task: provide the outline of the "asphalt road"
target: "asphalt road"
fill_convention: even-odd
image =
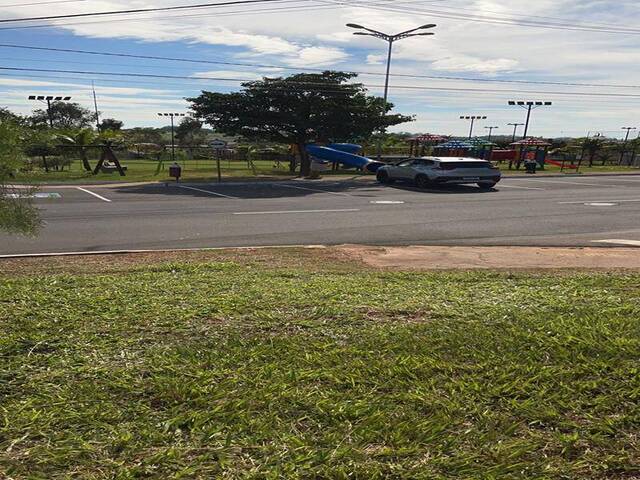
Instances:
[[[42,188],[36,201],[46,225],[36,239],[0,235],[0,254],[21,254],[243,246],[343,244],[350,243],[385,245],[515,245],[538,246],[640,246],[640,176],[548,177],[505,178],[494,191],[484,192],[472,186],[424,190],[402,185],[384,186],[371,182],[292,182],[281,184],[222,185],[156,185],[77,188],[72,186]]]

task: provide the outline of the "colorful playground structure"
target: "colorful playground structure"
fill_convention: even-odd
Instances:
[[[363,149],[360,145],[344,143],[335,143],[324,146],[315,145],[313,144],[307,145],[306,150],[311,156],[315,163],[328,165],[329,164],[341,164],[346,167],[374,173],[385,163],[373,160],[357,154]]]

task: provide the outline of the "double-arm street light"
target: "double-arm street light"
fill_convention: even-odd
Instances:
[[[626,130],[626,134],[621,152],[620,160],[619,161],[619,165],[622,165],[626,153],[626,149],[631,131],[636,130],[637,130],[637,127],[622,127],[622,130]]]
[[[500,128],[497,126],[487,126],[483,128],[490,130],[489,131],[488,140],[489,143],[491,141],[492,135],[493,130]]]
[[[526,139],[528,134],[529,127],[531,115],[532,110],[538,108],[542,106],[550,106],[554,104],[549,101],[510,101],[507,103],[511,106],[518,106],[523,108],[527,110],[527,114],[524,133],[523,138]]]
[[[27,100],[35,101],[39,101],[47,105],[47,112],[49,123],[50,128],[53,128],[53,120],[51,106],[51,101],[67,101],[71,100],[72,96],[54,96],[46,95],[48,96],[42,95],[29,95]]]
[[[347,23],[347,27],[364,31],[354,32],[354,35],[365,36],[370,36],[381,39],[388,42],[388,52],[384,91],[384,96],[383,117],[386,113],[386,108],[388,97],[389,83],[393,46],[394,43],[402,39],[418,36],[431,36],[435,34],[431,32],[418,32],[421,30],[426,30],[436,27],[436,24],[428,24],[392,35],[381,32],[353,23]],[[378,160],[381,160],[382,152],[382,137],[378,144],[378,152],[377,154]]]
[[[508,126],[513,126],[514,128],[513,130],[512,143],[515,142],[516,138],[517,132],[518,127],[521,126],[526,125],[523,123],[508,123]]]
[[[473,135],[474,125],[476,120],[486,120],[487,116],[474,115],[472,116],[460,116],[460,119],[465,120],[470,120],[471,123],[469,136],[469,140],[471,140]]]
[[[174,121],[174,117],[185,117],[186,115],[187,114],[179,113],[158,113],[158,116],[165,117],[170,117],[171,119],[171,136],[172,158],[172,162],[175,163],[175,152]]]

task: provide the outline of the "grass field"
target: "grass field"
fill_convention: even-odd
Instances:
[[[115,182],[162,181],[170,179],[168,169],[171,161],[165,161],[165,167],[157,174],[157,162],[148,160],[126,160],[121,163],[128,167],[126,176],[122,177],[117,173],[101,173],[94,175],[84,171],[79,161],[73,162],[70,168],[63,171],[52,171],[48,173],[39,170],[28,174],[20,174],[15,181],[26,181],[36,183],[65,183],[102,182],[108,181]],[[231,162],[223,161],[221,165],[222,176],[226,179],[234,180],[245,179],[285,179],[295,177],[289,173],[288,166],[284,163],[276,167],[272,161],[254,161],[255,170],[248,168],[247,162],[235,161]],[[189,160],[181,162],[183,169],[183,180],[193,182],[204,182],[217,181],[217,168],[215,162],[211,160]],[[592,168],[583,167],[579,173],[617,173],[640,172],[638,168],[611,166],[596,166]],[[343,175],[351,177],[358,174],[354,169],[335,172],[323,172],[322,176],[338,176]],[[524,174],[523,170],[508,170],[507,164],[499,165],[505,175]],[[543,173],[560,173],[559,167],[549,165]],[[572,170],[566,170],[565,173],[576,173]],[[92,160],[90,164],[95,165],[96,160]]]
[[[287,249],[173,256],[167,259],[116,257],[4,262],[0,267],[0,479],[352,478],[473,479],[628,479],[640,477],[640,273],[407,272],[374,270],[324,251]]]

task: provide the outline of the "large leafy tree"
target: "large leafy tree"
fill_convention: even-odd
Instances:
[[[21,130],[18,124],[10,120],[0,120],[0,229],[10,233],[35,234],[40,224],[38,213],[32,204],[27,190],[13,190],[9,185],[16,170],[20,167],[22,160],[22,148]]]
[[[108,118],[101,121],[100,126],[100,131],[120,131],[124,125],[125,124],[121,121],[114,119]]]
[[[242,91],[228,94],[203,91],[200,96],[190,99],[193,111],[216,131],[231,135],[240,135],[246,138],[296,144],[301,157],[301,175],[308,175],[310,171],[310,160],[304,145],[313,142],[342,141],[359,141],[368,137],[375,131],[382,130],[389,126],[411,121],[412,117],[389,113],[394,105],[384,103],[383,99],[368,95],[362,84],[349,82],[358,75],[342,72],[328,71],[316,74],[298,74],[283,78],[265,78],[259,81],[244,83]]]
[[[96,114],[76,103],[55,101],[51,103],[49,111],[42,109],[35,110],[30,118],[32,125],[38,127],[45,127],[49,125],[50,117],[53,128],[60,129],[79,129],[86,128],[94,124]]]

